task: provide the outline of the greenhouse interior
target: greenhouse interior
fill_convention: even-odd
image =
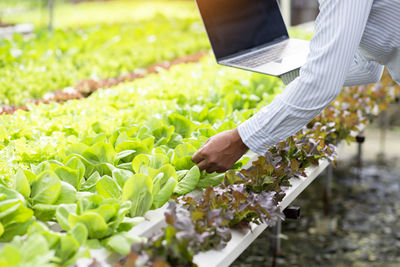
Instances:
[[[0,0],[0,267],[123,267],[146,266],[158,267],[343,266],[400,267],[400,2],[385,0],[251,0]]]

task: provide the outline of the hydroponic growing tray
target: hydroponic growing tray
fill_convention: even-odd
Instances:
[[[21,34],[29,34],[33,32],[34,28],[33,24],[26,23],[28,24],[17,24],[12,26],[4,27],[0,27],[0,38],[7,37],[9,37],[16,33]]]
[[[201,267],[216,267],[229,266],[268,226],[264,224],[259,225],[253,224],[251,226],[251,230],[244,231],[232,230],[232,238],[225,248],[219,251],[213,250],[195,255],[194,262]],[[292,186],[286,190],[286,195],[279,205],[283,210],[295,200],[300,193],[312,183],[326,168],[330,163],[326,160],[321,160],[319,166],[313,166],[306,169],[307,177],[303,177],[298,179],[293,179],[290,181]],[[166,206],[159,209],[147,212],[145,216],[145,221],[136,226],[131,229],[130,233],[144,237],[148,237],[159,230],[165,225],[164,214]],[[76,264],[79,267],[87,266],[95,259],[105,267],[110,266],[117,261],[121,257],[117,254],[108,252],[106,249],[100,249],[98,250],[91,250],[92,259],[80,258]]]
[[[194,262],[200,267],[220,267],[229,266],[268,226],[265,224],[257,225],[252,223],[251,230],[242,231],[232,230],[232,238],[224,249],[218,251],[216,250],[212,250],[202,253],[197,254],[194,258]],[[291,204],[300,194],[306,188],[331,164],[326,160],[322,160],[319,166],[306,169],[306,173],[308,177],[302,177],[298,179],[293,179],[289,182],[293,185],[286,191],[286,195],[279,205],[282,211]]]

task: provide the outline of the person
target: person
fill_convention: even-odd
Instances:
[[[350,86],[379,82],[385,65],[396,84],[400,84],[400,0],[319,0],[320,12],[315,22],[315,34],[310,43],[310,51],[306,63],[300,70],[294,71],[282,76],[282,80],[288,84],[284,91],[273,100],[271,104],[264,107],[256,114],[233,130],[222,132],[212,137],[193,155],[192,159],[200,169],[209,172],[223,172],[231,168],[249,149],[260,155],[264,155],[269,146],[273,145],[293,135],[314,118],[338,96],[343,86]]]

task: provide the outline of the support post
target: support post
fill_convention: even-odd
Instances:
[[[326,174],[324,178],[324,193],[323,197],[324,205],[324,213],[325,215],[329,215],[330,207],[330,203],[332,192],[332,187],[333,171],[333,167],[332,162],[326,169]]]
[[[274,267],[276,266],[277,258],[280,252],[281,248],[281,243],[280,239],[281,233],[281,229],[282,225],[281,224],[281,220],[279,220],[273,230],[273,233],[271,245],[273,257],[272,263],[272,267]]]
[[[54,0],[48,0],[48,6],[49,16],[48,29],[51,33],[53,31],[53,27],[54,13]]]
[[[365,141],[365,135],[362,133],[360,133],[360,134],[356,136],[356,141],[358,144],[357,162],[358,167],[361,167],[362,165],[362,151],[363,144]]]
[[[389,120],[388,116],[387,111],[383,111],[381,114],[380,119],[380,151],[378,157],[378,161],[383,162],[385,157],[386,139],[387,130],[389,125]]]

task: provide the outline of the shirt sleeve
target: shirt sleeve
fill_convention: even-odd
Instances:
[[[378,82],[381,78],[384,70],[384,66],[374,61],[369,61],[358,51],[355,55],[351,66],[344,82],[344,86],[352,86],[370,84]],[[296,79],[299,75],[299,69],[297,69],[282,75],[281,78],[284,84],[287,85]]]
[[[384,66],[374,61],[369,61],[359,52],[357,52],[354,57],[352,64],[345,79],[344,86],[352,86],[368,84],[374,83],[378,82],[381,78],[384,70]]]
[[[294,134],[303,127],[316,116],[338,96],[345,82],[352,65],[365,28],[372,5],[373,0],[320,0],[320,13],[315,23],[315,34],[310,43],[310,52],[307,59],[307,63],[300,69],[300,75],[286,87],[282,94],[275,97],[271,104],[263,108],[256,114],[238,127],[239,134],[246,145],[253,151],[260,155],[265,154],[269,146],[273,145]]]

